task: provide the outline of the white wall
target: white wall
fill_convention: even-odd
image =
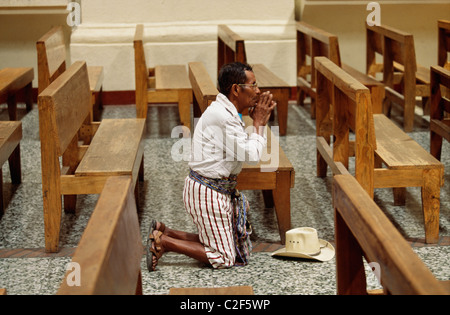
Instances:
[[[82,59],[93,65],[105,66],[105,91],[134,90],[134,64],[132,43],[136,23],[145,23],[149,44],[145,47],[150,67],[156,64],[186,64],[190,61],[200,61],[204,62],[213,80],[216,80],[217,48],[217,24],[225,23],[247,40],[247,54],[250,63],[263,63],[291,85],[295,87],[295,18],[301,19],[338,35],[343,61],[363,71],[365,62],[365,40],[364,25],[368,12],[365,7],[369,1],[299,0],[133,0],[126,1],[112,0],[80,0],[82,5],[82,24],[72,31],[66,21],[68,13],[65,9],[69,0],[0,0],[0,68],[29,66],[35,68],[34,87],[37,87],[37,73],[36,40],[55,25],[65,25],[70,61]],[[437,56],[437,19],[450,19],[450,0],[379,0],[381,7],[381,19],[383,23],[414,34],[417,59],[420,64],[427,66],[435,64]]]
[[[370,11],[367,11],[367,4],[372,1],[361,1],[355,0],[349,1],[317,0],[296,0],[298,10],[296,14],[302,20],[325,30],[338,36],[342,61],[353,66],[361,71],[365,71],[366,53],[365,21]],[[381,11],[381,24],[387,25],[412,34],[414,37],[417,63],[427,67],[437,64],[437,19],[450,19],[450,0],[379,0]]]
[[[65,25],[65,33],[67,37],[67,46],[69,49],[69,43],[71,30],[66,23],[67,14],[66,7],[69,0],[0,0],[0,68],[11,67],[33,67],[35,75],[33,85],[36,89],[38,84],[36,41],[52,27],[56,25]]]
[[[133,40],[136,23],[144,23],[147,41],[146,50],[148,67],[158,64],[186,64],[191,61],[202,61],[214,81],[217,76],[217,24],[227,24],[246,40],[248,63],[264,63],[275,73],[290,84],[295,86],[295,0],[246,0],[131,0],[127,1],[111,0],[82,0],[82,24],[72,33],[71,48],[72,60],[85,59],[90,65],[100,65],[105,67],[104,90],[134,90],[134,63]]]

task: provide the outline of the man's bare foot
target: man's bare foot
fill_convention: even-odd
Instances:
[[[166,230],[166,227],[164,223],[157,221],[156,220],[155,230],[161,231],[163,234],[167,234],[165,230]]]

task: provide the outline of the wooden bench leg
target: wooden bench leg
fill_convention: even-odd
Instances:
[[[21,172],[20,149],[20,143],[12,153],[8,159],[12,184],[17,185],[21,184]],[[2,217],[5,211],[4,205],[3,190],[3,173],[1,167],[0,168],[0,218]]]
[[[430,152],[437,160],[441,160],[441,156],[443,137],[438,134],[434,132],[431,132],[430,147]]]
[[[43,199],[44,203],[44,214],[45,236],[45,244],[46,252],[55,253],[59,251],[59,239],[61,226],[62,210],[62,203],[61,196],[56,189],[44,189]]]
[[[316,119],[316,100],[313,98],[311,98],[310,115],[311,119],[314,120]]]
[[[306,92],[301,89],[297,87],[297,101],[298,105],[303,106],[304,106],[304,102],[306,98]]]
[[[411,132],[413,129],[415,111],[414,113],[415,105],[415,96],[413,95],[405,95],[404,112],[404,121],[403,123],[405,132]]]
[[[102,100],[102,89],[99,90],[101,91],[96,92],[92,92],[92,102],[93,102],[92,106],[91,115],[92,121],[101,121],[101,112],[103,107]]]
[[[141,271],[139,271],[138,280],[137,282],[135,295],[141,296],[142,295],[143,295],[142,277]]]
[[[10,121],[16,121],[17,119],[17,103],[16,94],[14,93],[9,95],[8,96],[7,101],[9,117]]]
[[[136,209],[138,213],[140,209],[139,205],[140,195],[140,191],[139,193],[140,187],[139,189],[140,185],[139,180],[137,180],[135,184],[134,192],[136,208]]]
[[[396,187],[398,188],[393,188],[394,201],[394,205],[397,206],[405,206],[406,202],[406,188],[404,187]]]
[[[182,124],[191,130],[191,105],[192,91],[188,90],[184,91],[179,91],[178,94],[179,101],[178,102],[180,120]]]
[[[433,169],[424,170],[424,180],[422,188],[422,205],[424,216],[425,233],[426,243],[432,244],[436,244],[439,240],[439,224],[440,202],[440,189],[439,170]]]
[[[327,176],[327,169],[328,165],[325,159],[324,159],[318,149],[317,152],[316,167],[317,177],[324,178]]]
[[[285,136],[287,132],[287,124],[288,110],[289,94],[289,90],[285,89],[282,89],[278,91],[273,91],[274,98],[277,102],[277,108],[276,106],[278,116],[279,132],[280,136]]]
[[[4,206],[3,189],[3,174],[1,166],[0,169],[0,218],[4,215],[5,211],[4,210]]]
[[[146,119],[147,118],[148,108],[148,104],[146,100],[144,101],[138,101],[137,99],[136,104],[136,118],[142,118]]]
[[[68,167],[69,169],[68,173],[72,175],[78,164],[78,154],[77,156],[78,148],[78,135],[76,134],[69,145],[67,151],[63,154],[62,163],[64,167]],[[70,214],[74,214],[76,210],[77,195],[63,195],[64,203],[64,212]],[[89,124],[88,120],[89,116],[84,121],[85,124]],[[91,139],[88,139],[90,144]]]
[[[390,118],[391,116],[392,102],[386,97],[383,102],[383,114],[388,117]]]
[[[144,164],[144,156],[143,154],[139,170],[138,179],[139,181],[143,182],[144,180],[144,171],[145,173]]]
[[[276,187],[273,191],[273,196],[276,213],[281,241],[282,244],[285,244],[285,233],[291,229],[290,193],[291,179],[291,172],[285,172],[281,171],[277,172]]]
[[[21,173],[21,168],[20,147],[20,143],[13,152],[8,159],[11,178],[12,183],[16,185],[17,185],[21,184],[22,180]]]
[[[274,206],[273,194],[271,190],[262,190],[264,202],[265,204],[265,208],[273,208]]]
[[[422,97],[422,101],[423,115],[430,115],[430,105],[431,101],[430,97]]]
[[[63,196],[64,202],[64,212],[68,214],[75,214],[76,211],[77,195],[65,195]]]
[[[32,86],[32,82],[30,82],[24,89],[24,91],[26,107],[27,112],[31,111],[33,107],[33,101]]]
[[[364,266],[362,256],[363,254],[359,244],[349,229],[339,213],[335,209],[335,225],[336,261],[337,295],[363,295],[367,294],[367,287]]]

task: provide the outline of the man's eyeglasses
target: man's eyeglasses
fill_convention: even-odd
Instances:
[[[255,90],[258,88],[258,84],[256,83],[252,84],[237,84],[240,86],[248,86]]]

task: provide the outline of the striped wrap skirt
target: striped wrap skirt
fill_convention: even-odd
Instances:
[[[183,197],[186,211],[191,217],[198,230],[200,242],[204,245],[206,254],[211,265],[215,268],[228,268],[234,266],[242,266],[247,264],[251,249],[250,235],[251,233],[251,226],[247,219],[248,203],[244,195],[235,189],[237,183],[236,178],[226,179],[215,179],[205,178],[192,170],[185,180],[184,193]]]

